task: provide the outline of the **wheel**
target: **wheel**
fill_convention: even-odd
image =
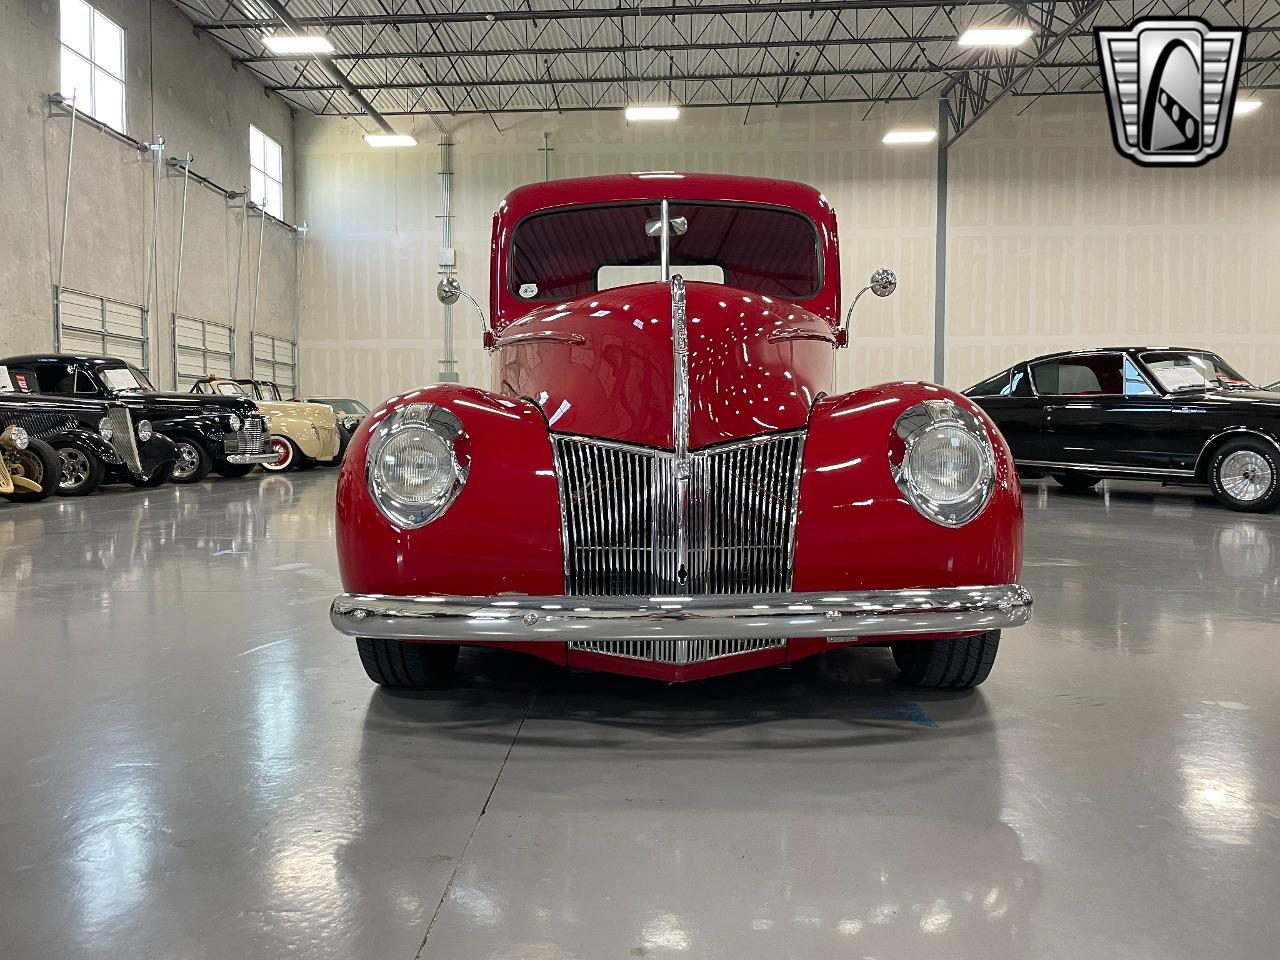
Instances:
[[[950,640],[904,640],[892,644],[892,654],[904,680],[918,687],[937,689],[967,689],[981,684],[989,676],[998,650],[1000,631],[992,631],[980,635]]]
[[[199,482],[207,476],[212,467],[212,461],[208,453],[200,443],[183,437],[173,438],[177,449],[177,458],[173,465],[171,473],[172,482],[179,484],[189,484]]]
[[[295,469],[302,471],[312,470],[318,466],[319,461],[298,453],[295,460]]]
[[[1214,453],[1209,469],[1209,482],[1217,499],[1231,509],[1244,512],[1267,512],[1280,505],[1280,475],[1275,448],[1260,439],[1243,437],[1225,444]]]
[[[25,477],[40,485],[40,492],[17,489],[6,497],[13,502],[36,502],[46,499],[54,493],[61,473],[61,464],[58,452],[46,442],[33,437],[29,439],[26,449],[19,451],[8,450],[4,452],[12,475]]]
[[[1075,493],[1082,493],[1092,489],[1101,482],[1101,478],[1078,473],[1055,473],[1052,478],[1067,491]]]
[[[171,480],[176,462],[162,465],[149,477],[144,480],[130,474],[128,482],[137,488],[156,488]]]
[[[288,438],[272,435],[269,440],[269,446],[271,451],[277,454],[277,459],[261,464],[264,471],[275,473],[287,471],[299,460],[300,453],[295,445]]]
[[[371,680],[382,686],[403,688],[444,686],[450,682],[460,649],[457,645],[414,643],[385,639],[357,638],[357,647],[363,667]]]
[[[77,446],[68,445],[57,449],[60,465],[60,475],[57,492],[62,496],[72,497],[89,495],[96,491],[101,484],[105,475],[105,464],[96,455]]]
[[[214,472],[225,478],[238,478],[246,476],[254,468],[255,464],[241,464],[219,463],[213,467]]]

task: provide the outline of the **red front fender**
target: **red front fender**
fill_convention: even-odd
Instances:
[[[535,595],[562,594],[564,586],[558,491],[547,425],[539,409],[527,401],[497,396],[476,388],[442,384],[409,392],[386,402],[364,421],[353,437],[342,466],[337,489],[337,543],[340,571],[345,590],[352,593],[494,595],[506,592]],[[433,403],[452,411],[463,424],[471,454],[471,470],[462,492],[444,515],[423,528],[400,531],[373,504],[365,480],[365,460],[371,432],[391,411],[410,403]]]
[[[1018,582],[1022,555],[1022,508],[1019,482],[1008,447],[990,419],[970,400],[949,390],[924,382],[883,384],[820,400],[815,406],[804,451],[794,558],[793,589],[799,591],[878,589],[1006,584]],[[895,421],[908,407],[927,399],[947,399],[972,412],[984,426],[996,452],[995,490],[980,516],[961,528],[945,528],[923,517],[903,496],[890,473],[889,454]]]

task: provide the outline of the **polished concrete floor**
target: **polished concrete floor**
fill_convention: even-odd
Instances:
[[[1275,958],[1280,858],[1280,518],[1230,514],[1204,495],[1122,484],[1082,497],[1028,484],[1027,582],[1038,598],[1036,623],[1008,635],[991,680],[974,695],[925,695],[897,686],[884,650],[850,651],[799,667],[680,687],[560,671],[514,655],[464,655],[458,689],[415,696],[377,692],[325,615],[337,585],[331,512],[332,471],[145,491],[117,488],[88,499],[0,507],[0,950],[4,958],[531,958],[1072,958]]]

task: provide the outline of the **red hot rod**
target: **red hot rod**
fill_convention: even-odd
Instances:
[[[512,191],[494,216],[489,319],[451,277],[438,290],[446,304],[465,297],[479,313],[495,365],[492,390],[442,383],[392,397],[365,420],[353,438],[338,483],[338,551],[345,592],[331,606],[334,626],[355,639],[368,676],[386,686],[425,686],[448,678],[461,645],[506,647],[577,667],[679,681],[792,662],[844,644],[887,643],[905,679],[927,687],[971,687],[987,678],[1002,630],[1028,621],[1032,598],[1019,584],[1022,532],[1020,488],[1008,448],[985,412],[961,394],[924,382],[889,383],[831,396],[835,351],[845,345],[835,212],[819,192],[802,184],[744,177],[651,173],[539,183]],[[883,269],[861,293],[890,294],[897,280]]]

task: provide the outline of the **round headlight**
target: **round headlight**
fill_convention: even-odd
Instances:
[[[231,413],[228,419],[230,428],[233,432],[238,431],[243,427],[243,421],[237,414]]]
[[[0,437],[14,449],[19,450],[26,449],[29,443],[29,433],[23,428],[16,425],[11,425],[3,431]]]
[[[462,424],[452,413],[433,404],[417,403],[401,408],[380,425],[369,445],[366,464],[366,476],[372,497],[383,514],[403,529],[420,527],[441,516],[457,496],[466,480],[469,465],[457,447],[463,435]]]
[[[949,400],[930,400],[910,408],[896,422],[895,431],[902,442],[900,459],[890,458],[894,478],[905,497],[919,512],[940,525],[957,527],[972,521],[984,508],[992,493],[994,474],[994,451],[985,430],[973,414]]]
[[[97,429],[102,440],[109,443],[113,437],[114,431],[109,418],[104,417],[100,421]]]
[[[154,428],[150,421],[146,420],[140,420],[137,425],[137,435],[139,440],[145,443],[151,440],[154,435]]]

